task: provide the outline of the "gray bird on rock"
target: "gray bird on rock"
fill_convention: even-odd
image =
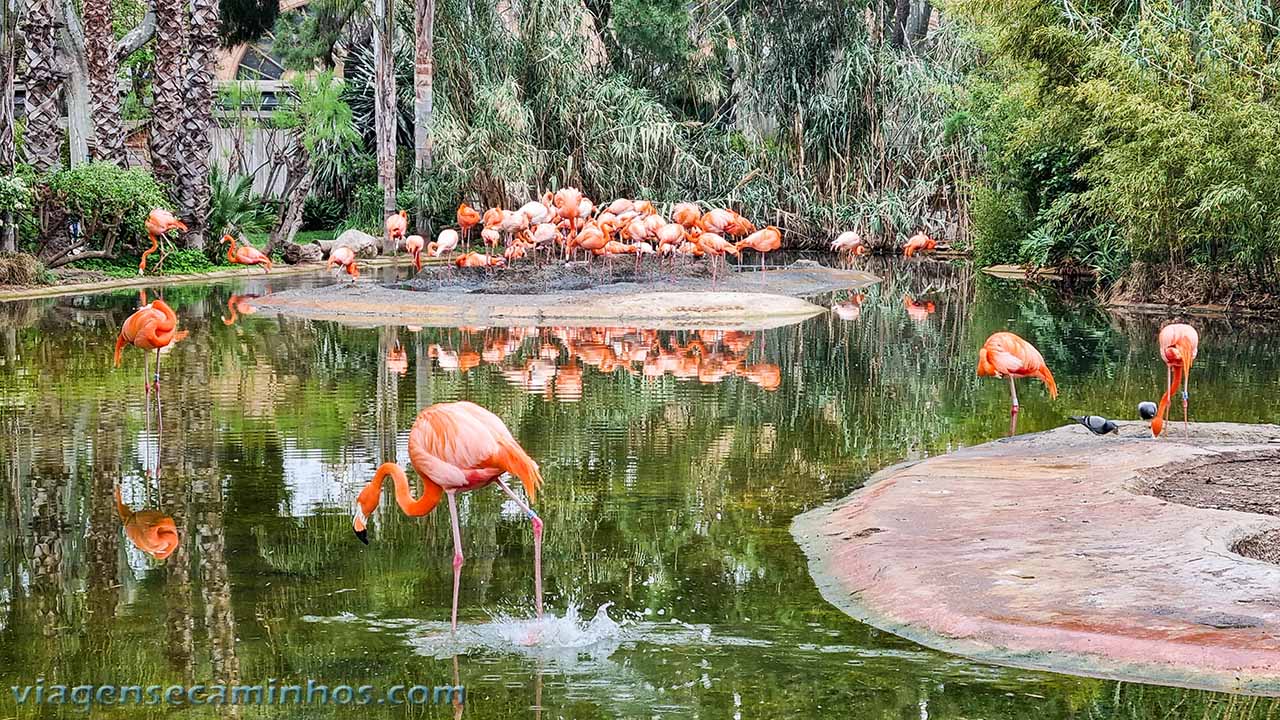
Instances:
[[[1082,425],[1095,435],[1104,435],[1113,433],[1118,434],[1118,426],[1114,421],[1098,416],[1088,415],[1086,416],[1070,416],[1069,419]]]

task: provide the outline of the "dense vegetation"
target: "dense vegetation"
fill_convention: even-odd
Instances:
[[[1275,15],[1269,3],[1166,1],[1124,4],[1069,0],[953,0],[936,8],[916,0],[774,3],[758,0],[713,7],[674,0],[529,0],[514,4],[445,0],[435,3],[431,164],[422,171],[416,151],[414,3],[393,3],[398,206],[411,209],[426,233],[449,223],[459,201],[511,207],[543,189],[573,184],[600,200],[629,195],[665,202],[691,198],[733,207],[756,220],[783,226],[791,246],[821,246],[838,230],[859,229],[875,247],[892,248],[918,227],[972,250],[980,262],[1072,266],[1093,270],[1107,284],[1187,266],[1262,281],[1275,277],[1279,151]],[[272,250],[301,230],[379,229],[386,205],[375,154],[376,62],[371,0],[317,0],[274,20],[275,49],[286,66],[305,71],[342,65],[345,82],[323,73],[284,92],[279,112],[267,112],[264,98],[247,82],[221,87],[218,123],[245,139],[261,128],[277,130],[269,164],[257,167],[233,156],[213,178],[205,223],[211,232],[267,233]],[[121,64],[135,85],[123,103],[129,116],[146,117],[152,92],[145,45]],[[18,165],[29,194],[11,180],[2,185],[0,215],[48,198],[48,183]],[[227,38],[239,40],[264,29],[265,18],[238,19],[235,3],[222,3]],[[238,175],[288,179],[264,198]],[[139,8],[122,3],[117,36],[133,24]],[[121,255],[134,250],[141,237],[123,237]]]
[[[987,161],[983,181],[975,188],[974,222],[976,254],[984,262],[1075,263],[1094,268],[1107,280],[1119,280],[1135,263],[1182,266],[1274,277],[1280,220],[1280,180],[1274,171],[1280,161],[1280,111],[1275,101],[1280,68],[1276,63],[1274,9],[1269,3],[1152,1],[1127,5],[1049,0],[957,0],[950,9],[964,22],[986,58],[969,83],[969,103]]]

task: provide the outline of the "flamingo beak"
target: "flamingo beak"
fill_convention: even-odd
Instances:
[[[354,504],[353,531],[356,537],[365,545],[369,544],[367,529],[367,517],[358,500]]]

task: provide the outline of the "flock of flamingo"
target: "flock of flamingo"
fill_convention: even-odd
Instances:
[[[479,225],[487,253],[464,252],[454,260],[459,267],[492,267],[540,253],[570,255],[582,250],[593,256],[619,254],[721,257],[751,249],[763,254],[780,248],[781,232],[772,226],[759,230],[731,210],[715,209],[705,212],[689,202],[673,206],[670,222],[649,202],[620,199],[600,209],[574,189],[563,189],[511,212],[494,207],[482,214],[463,203],[457,214],[459,230],[445,229],[434,242],[424,245],[420,236],[407,236],[407,214],[400,212],[387,219],[387,230],[407,247],[420,269],[422,252],[437,257],[450,253]],[[451,625],[456,632],[460,574],[464,561],[456,494],[495,485],[529,518],[534,540],[535,603],[539,619],[543,612],[541,554],[544,523],[531,506],[543,481],[540,469],[497,415],[466,401],[433,404],[420,412],[409,433],[409,457],[423,488],[416,499],[402,467],[384,462],[353,502],[353,531],[368,545],[367,524],[380,502],[384,481],[391,479],[397,506],[408,516],[427,516],[444,497],[449,508],[454,546]],[[547,329],[507,330],[487,336],[478,351],[465,342],[457,351],[434,344],[429,351],[442,367],[466,370],[484,361],[500,364],[531,336],[539,342],[539,353],[509,378],[528,387],[561,388],[581,396],[581,363],[610,373],[620,368],[649,378],[667,374],[710,381],[737,374],[769,391],[781,386],[781,372],[774,364],[745,362],[752,335],[737,332],[699,331],[686,342],[660,343],[657,331],[632,329]],[[1011,435],[1019,412],[1016,379],[1041,379],[1052,399],[1058,396],[1057,384],[1041,353],[1030,343],[1011,332],[995,332],[978,349],[977,375],[1007,379],[1011,398]],[[162,300],[147,301],[125,321],[117,338],[114,360],[119,367],[124,349],[131,345],[144,351],[144,385],[148,395],[159,390],[160,352],[182,338],[176,313]],[[1198,333],[1187,324],[1169,324],[1158,335],[1159,353],[1167,368],[1167,389],[1150,419],[1152,436],[1161,436],[1173,393],[1180,387],[1185,428],[1188,433],[1189,372],[1198,352]],[[268,257],[227,237],[229,261],[271,267]],[[845,232],[833,241],[831,249],[859,256],[867,251],[856,233]],[[328,261],[358,278],[355,256],[349,248],[336,248]],[[919,232],[903,247],[906,258],[936,249],[935,241]],[[173,540],[162,522],[154,538],[139,538],[163,554]],[[147,230],[162,233],[182,224],[158,210]],[[388,367],[403,374],[409,363],[399,343],[387,357]],[[906,298],[907,314],[926,318],[934,307]],[[857,317],[862,295],[835,309],[841,317]],[[232,324],[238,313],[252,312],[251,306],[234,296],[228,303]],[[501,478],[507,473],[521,480],[524,499]],[[156,351],[154,378],[148,383],[146,354]],[[119,502],[122,519],[134,516]],[[570,362],[557,364],[564,348]],[[501,256],[494,251],[506,239]]]

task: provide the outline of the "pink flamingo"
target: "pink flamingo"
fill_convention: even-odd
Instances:
[[[403,469],[395,463],[382,463],[371,482],[358,494],[354,509],[353,528],[357,538],[368,545],[367,522],[380,502],[383,480],[389,476],[393,479],[396,503],[407,516],[423,517],[433,510],[443,495],[447,496],[454,545],[451,626],[456,633],[460,575],[464,560],[456,500],[456,493],[476,490],[494,482],[516,503],[531,521],[534,540],[535,590],[537,617],[542,618],[543,606],[541,560],[543,521],[500,477],[506,472],[520,479],[530,503],[534,501],[542,480],[538,466],[515,439],[500,418],[478,405],[466,401],[431,405],[419,414],[411,429],[408,442],[410,461],[423,484],[422,496],[414,498]]]
[[[139,265],[139,276],[145,272],[148,256],[156,251],[159,247],[160,239],[173,230],[187,231],[187,226],[167,210],[158,208],[152,210],[147,219],[144,226],[152,242],[151,246],[143,252]]]
[[[248,244],[237,246],[235,238],[230,235],[224,235],[221,244],[230,244],[227,252],[227,259],[231,264],[250,265],[263,265],[265,272],[269,273],[272,267],[272,261],[267,255],[253,246]]]

